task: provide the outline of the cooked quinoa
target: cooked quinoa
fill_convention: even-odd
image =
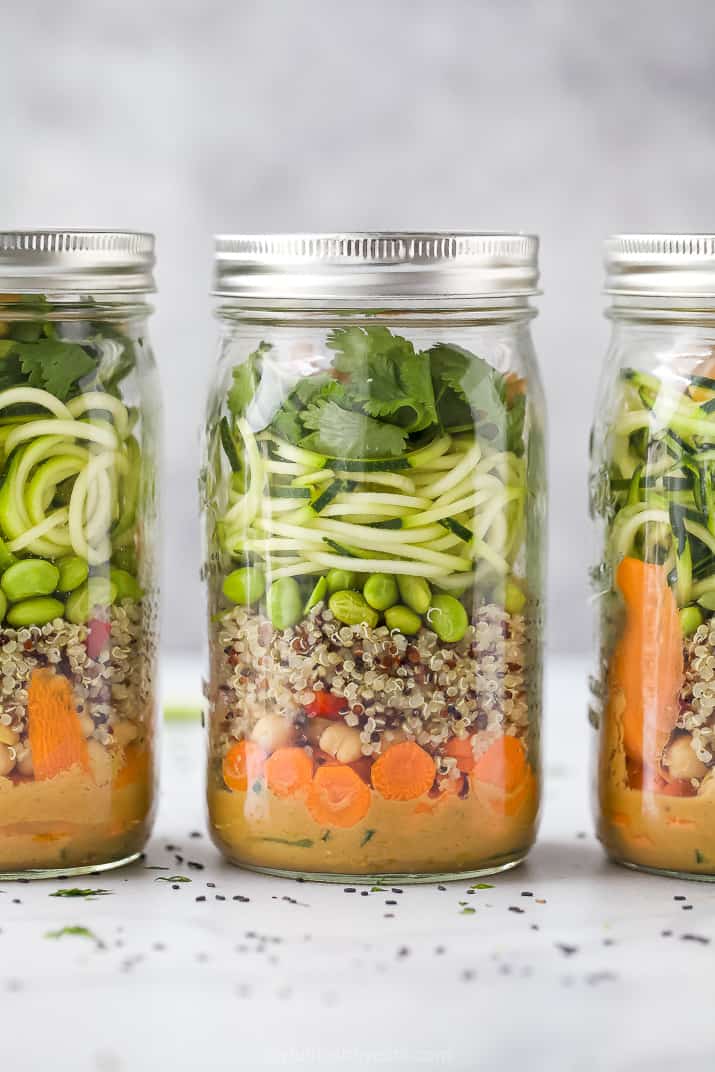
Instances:
[[[110,642],[94,660],[87,652],[88,628],[59,618],[41,627],[33,626],[17,629],[0,627],[0,724],[17,733],[23,743],[27,735],[27,687],[32,670],[52,665],[71,682],[78,715],[92,719],[93,727],[87,736],[104,745],[112,744],[114,726],[123,719],[136,724],[148,717],[153,693],[153,667],[156,643],[151,602],[126,599],[110,609]]]
[[[681,712],[678,727],[686,730],[692,734],[691,744],[698,758],[704,764],[712,766],[715,760],[715,616],[699,627],[690,639],[686,641],[684,653],[684,683],[680,693]]]
[[[291,721],[299,733],[298,743],[308,743],[302,732],[309,722],[304,709],[322,689],[347,698],[346,724],[360,729],[363,756],[375,756],[396,739],[412,739],[435,755],[438,775],[457,774],[455,759],[439,755],[440,747],[450,738],[471,736],[476,758],[503,734],[525,736],[529,720],[527,696],[528,650],[525,616],[509,614],[493,603],[480,608],[461,641],[447,645],[425,626],[412,638],[382,626],[342,625],[325,605],[319,602],[298,626],[276,632],[269,621],[257,612],[237,605],[222,615],[215,634],[212,729],[217,750],[223,754],[233,739],[250,736],[253,726],[264,714],[277,714]]]

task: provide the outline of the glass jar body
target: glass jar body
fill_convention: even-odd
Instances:
[[[0,707],[0,872],[5,878],[25,874],[70,874],[116,866],[137,857],[149,835],[155,806],[157,603],[157,446],[160,416],[155,367],[146,332],[147,305],[65,294],[60,301],[36,294],[3,296],[0,308],[0,446],[4,465],[0,490],[0,664],[3,674]]]
[[[209,618],[208,808],[213,839],[229,859],[244,866],[323,879],[398,877],[403,880],[487,873],[521,861],[533,841],[538,814],[543,558],[545,495],[542,394],[528,327],[529,309],[465,314],[309,313],[272,316],[224,307],[218,368],[208,408],[202,481]]]
[[[635,867],[702,878],[715,877],[715,781],[713,747],[715,735],[715,689],[712,683],[715,664],[715,507],[713,475],[715,372],[715,320],[696,313],[639,312],[624,304],[616,318],[592,434],[591,509],[598,537],[592,580],[596,620],[596,660],[590,721],[597,732],[595,809],[600,839],[612,859]]]

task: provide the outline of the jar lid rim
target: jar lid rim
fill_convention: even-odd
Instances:
[[[358,232],[254,234],[216,234],[213,294],[218,297],[295,298],[337,300],[353,298],[427,298],[446,299],[464,297],[526,296],[538,293],[538,236],[529,233],[489,231],[368,231]]]
[[[82,293],[150,293],[156,290],[153,272],[155,261],[155,237],[152,233],[123,230],[50,229],[24,229],[0,231],[0,283],[2,290],[32,293],[49,292],[56,294]]]
[[[715,234],[699,233],[625,233],[610,236],[604,243],[605,293],[616,296],[649,297],[715,297]]]

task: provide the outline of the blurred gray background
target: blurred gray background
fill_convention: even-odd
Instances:
[[[591,548],[586,513],[587,432],[608,331],[602,316],[601,239],[617,230],[715,230],[715,5],[712,0],[609,0],[599,3],[564,0],[412,0],[195,0],[62,3],[55,0],[3,4],[0,75],[0,228],[56,226],[147,229],[157,233],[159,293],[153,335],[162,376],[166,410],[165,551],[165,645],[177,650],[199,648],[204,628],[196,508],[197,432],[215,347],[209,290],[212,232],[394,228],[524,229],[541,234],[543,295],[535,331],[550,408],[551,521],[549,638],[552,649],[584,649],[591,639],[585,577]]]

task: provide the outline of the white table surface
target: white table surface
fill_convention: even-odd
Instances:
[[[547,707],[547,797],[540,839],[527,864],[470,895],[467,882],[372,892],[258,876],[224,865],[205,834],[202,793],[203,741],[197,726],[174,724],[166,732],[163,795],[157,827],[143,863],[87,881],[112,893],[92,901],[50,897],[63,884],[54,880],[1,886],[0,1014],[3,1069],[104,1071],[204,1069],[460,1070],[487,1069],[659,1070],[715,1068],[715,886],[634,874],[606,863],[592,835],[589,811],[585,663],[575,660],[551,660]],[[197,690],[198,664],[173,661],[167,666],[166,692],[182,701]],[[80,936],[46,937],[66,925],[89,927],[99,941]],[[175,874],[192,879],[179,885],[161,880]]]

